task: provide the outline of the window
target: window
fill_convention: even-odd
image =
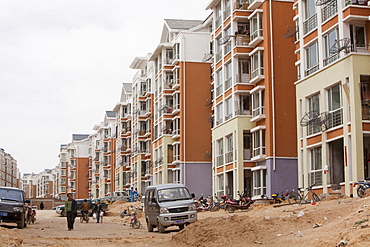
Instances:
[[[172,64],[173,60],[173,56],[174,52],[173,54],[173,49],[166,49],[166,59],[165,64]]]
[[[236,115],[251,115],[251,98],[249,94],[245,95],[239,95],[237,103]]]
[[[222,70],[220,70],[216,72],[216,97],[217,97],[222,94],[223,90],[223,75]]]
[[[237,79],[237,83],[249,83],[250,79],[250,60],[245,58],[240,58],[238,62],[238,70]]]
[[[231,87],[232,83],[232,67],[231,62],[225,65],[225,90],[229,89]]]
[[[262,50],[260,50],[256,52],[251,56],[252,64],[252,73],[251,80],[252,78],[253,82],[257,82],[256,79],[256,78],[264,75],[264,60],[263,55],[264,57],[264,51]]]
[[[219,139],[216,144],[217,152],[216,159],[217,157],[217,166],[219,166],[223,165],[224,162],[223,161],[224,148],[223,145],[223,139]]]
[[[318,148],[313,148],[310,152],[310,167],[308,177],[309,175],[309,185],[313,185],[314,184],[318,185],[322,185],[322,160],[321,147],[316,147]]]
[[[221,25],[222,21],[222,17],[221,2],[216,6],[215,11],[215,25],[216,29]]]
[[[324,51],[325,53],[324,66],[331,63],[339,58],[339,53],[330,54],[330,48],[336,43],[336,39],[338,39],[338,31],[339,30],[335,29],[333,30],[324,36]]]
[[[225,102],[226,109],[225,109],[226,111],[225,120],[227,120],[231,118],[232,116],[232,99],[231,97],[225,100]]]
[[[250,22],[251,23],[250,38],[251,42],[253,43],[254,40],[258,38],[263,38],[262,20],[262,14],[261,12],[257,12],[256,14],[251,17]]]
[[[303,24],[304,31],[304,35],[308,33],[314,29],[317,28],[317,18],[316,9],[315,0],[307,0],[303,2],[304,8],[305,20]]]
[[[217,176],[217,182],[218,186],[217,189],[218,187],[217,196],[220,198],[223,194],[224,196],[224,174],[221,174]]]
[[[215,59],[217,63],[220,59],[221,61],[222,55],[222,39],[219,35],[218,37],[216,37],[215,58]]]
[[[260,129],[252,133],[253,141],[253,157],[262,156],[260,155],[265,155],[265,129]]]
[[[265,111],[264,100],[264,90],[259,90],[252,94],[252,114],[253,118],[264,115]]]
[[[226,137],[226,145],[227,151],[225,159],[226,159],[226,163],[229,163],[233,161],[233,136],[232,134]]]
[[[313,116],[318,116],[320,112],[320,108],[319,104],[320,102],[319,98],[319,94],[315,94],[317,95],[314,95],[308,99],[308,104],[309,112],[314,112]],[[316,133],[320,131],[320,127],[322,127],[317,124],[317,121],[310,121],[308,125],[307,126],[307,135],[310,135]]]
[[[243,159],[246,160],[250,160],[251,158],[252,141],[252,137],[250,133],[244,132],[243,135]]]
[[[365,35],[365,27],[363,26],[355,26],[351,25],[350,27],[351,33],[351,38],[354,42],[354,43],[356,50],[354,51],[365,51],[365,46],[366,42]]]
[[[341,91],[341,86],[342,85],[338,84],[328,89],[328,104],[329,112],[327,116],[326,117],[326,126],[327,128],[331,128],[342,124],[343,120],[342,116],[342,112]]]
[[[262,170],[257,170],[253,172],[253,196],[259,196],[264,194],[265,196],[266,192],[266,169],[260,169]]]
[[[224,32],[224,38],[222,44],[223,42],[224,50],[224,55],[225,55],[231,51],[231,43],[230,39],[231,34],[231,30],[230,26],[226,28]]]
[[[317,42],[315,42],[315,43],[309,46],[306,50],[306,64],[307,62],[306,76],[307,76],[313,73],[319,69],[318,56],[317,46]]]
[[[223,121],[223,115],[224,117],[223,110],[223,104],[221,103],[217,105],[216,108],[216,125],[221,124]]]
[[[224,9],[225,7],[224,15],[224,19],[228,18],[230,16],[231,12],[231,5],[230,0],[225,0]]]

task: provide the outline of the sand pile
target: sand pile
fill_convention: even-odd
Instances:
[[[23,240],[14,230],[10,230],[2,227],[0,227],[1,245],[1,246],[14,247],[22,246]]]

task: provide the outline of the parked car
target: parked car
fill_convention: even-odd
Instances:
[[[64,207],[64,205],[60,205],[56,207],[56,213],[61,216],[65,217],[66,215],[65,211],[64,210],[65,205]]]
[[[0,187],[0,222],[5,222],[16,223],[18,228],[21,229],[27,226],[27,216],[28,212],[27,208],[26,203],[30,204],[30,200],[25,199],[24,191],[20,189],[16,188],[8,187]]]

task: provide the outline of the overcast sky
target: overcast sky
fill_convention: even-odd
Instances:
[[[1,0],[0,6],[0,147],[16,159],[21,172],[39,172],[47,168],[54,168],[58,163],[59,145],[71,142],[72,134],[91,134],[93,126],[102,121],[106,110],[111,110],[119,100],[122,82],[131,82],[136,71],[128,68],[136,56],[144,56],[149,52],[153,52],[158,43],[165,19],[190,19],[203,20],[211,13],[204,9],[209,0],[143,0],[139,1],[113,0]]]

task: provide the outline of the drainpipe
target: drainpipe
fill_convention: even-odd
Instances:
[[[185,110],[186,96],[186,86],[185,88],[186,80],[186,68],[185,53],[185,49],[181,49],[184,51],[183,54],[183,64],[184,62],[183,71],[183,83],[184,89],[183,87],[182,91],[184,95],[183,99],[183,103],[184,104],[180,105],[180,109],[182,109],[184,118],[184,130],[180,130],[183,136],[183,143],[184,165],[184,183],[186,186],[186,145],[185,147],[186,139],[186,114]],[[185,37],[183,33],[182,40],[182,45],[184,48],[185,44]]]
[[[273,169],[275,172],[276,168],[276,144],[275,115],[275,91],[274,72],[274,55],[272,29],[272,0],[270,0],[269,2],[269,6],[270,26],[270,40],[271,60],[271,81],[272,99],[271,97],[272,103],[272,129],[273,147]]]

